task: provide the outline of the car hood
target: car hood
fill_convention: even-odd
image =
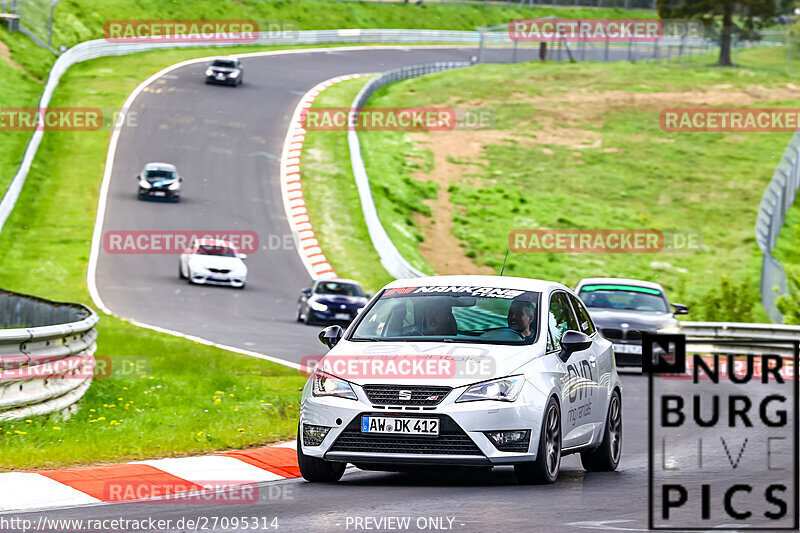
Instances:
[[[240,258],[232,257],[218,256],[194,254],[188,259],[192,267],[217,268],[234,270],[247,269],[244,263]]]
[[[622,323],[628,324],[627,329],[651,331],[655,331],[660,328],[678,325],[678,320],[670,313],[649,312],[622,310],[599,308],[588,308],[590,315],[598,328],[620,328]]]
[[[331,364],[352,358],[363,364],[372,365],[372,361],[380,361],[385,365],[390,360],[396,363],[404,359],[415,361],[422,359],[447,360],[455,372],[455,376],[449,373],[415,374],[399,376],[393,373],[359,372],[337,376],[359,385],[374,384],[418,385],[442,385],[454,388],[495,378],[505,377],[512,374],[541,351],[536,345],[515,346],[461,343],[415,342],[355,342],[342,340],[325,356]]]
[[[215,72],[228,73],[236,72],[241,70],[237,68],[225,67],[214,66],[210,66],[209,69]]]
[[[328,305],[344,305],[351,306],[356,305],[361,306],[365,305],[367,301],[366,297],[337,295],[331,295],[313,294],[311,300]]]

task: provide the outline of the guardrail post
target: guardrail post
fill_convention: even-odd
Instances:
[[[789,30],[786,34],[786,39],[788,52],[787,63],[787,74],[791,74],[791,68],[792,46],[792,37],[793,31]]]
[[[478,28],[478,29],[480,36],[479,52],[478,57],[478,63],[482,63],[483,61],[484,36],[484,29],[482,28]]]

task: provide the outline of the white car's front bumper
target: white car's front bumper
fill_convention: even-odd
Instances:
[[[202,272],[191,271],[190,276],[192,283],[198,284],[217,285],[237,287],[242,287],[246,282],[246,275],[220,274],[214,274]]]
[[[522,463],[535,460],[542,425],[541,421],[547,397],[527,382],[516,402],[482,401],[455,403],[466,387],[454,389],[436,406],[381,406],[370,401],[362,387],[353,384],[358,400],[333,397],[314,397],[306,386],[301,407],[300,424],[301,439],[304,423],[331,428],[319,446],[302,445],[304,455],[330,460],[361,464],[405,465],[422,464],[463,465],[494,465]],[[405,417],[438,418],[440,422],[440,433],[438,437],[385,434],[362,434],[360,430],[361,418],[364,414],[379,416],[395,415]],[[511,451],[500,451],[484,433],[486,431],[530,430],[527,449]]]

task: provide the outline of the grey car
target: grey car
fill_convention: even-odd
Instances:
[[[223,84],[235,86],[239,85],[243,83],[243,69],[240,61],[235,58],[220,58],[213,61],[207,68],[205,72],[205,77],[206,83]]]
[[[586,305],[593,320],[600,331],[601,335],[613,343],[617,366],[641,366],[642,354],[642,332],[659,333],[680,333],[679,322],[674,315],[688,314],[688,307],[682,304],[670,303],[662,286],[657,283],[639,280],[619,278],[586,278],[581,280],[576,288],[576,292]]]

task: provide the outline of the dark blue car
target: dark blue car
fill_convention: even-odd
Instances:
[[[335,279],[331,280],[318,280],[313,282],[310,288],[304,288],[298,300],[297,311],[297,320],[309,324],[349,324],[367,303],[369,295],[365,294],[360,284],[356,281],[344,279]]]

